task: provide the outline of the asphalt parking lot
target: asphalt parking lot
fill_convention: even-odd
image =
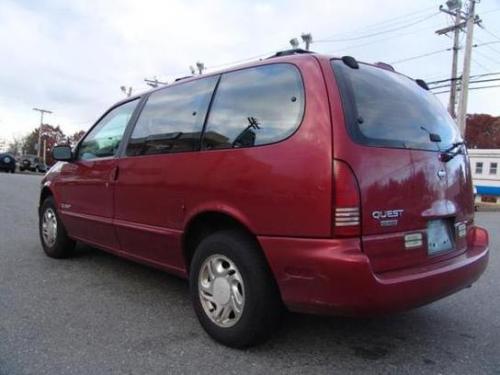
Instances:
[[[357,373],[384,374],[500,374],[500,212],[478,212],[475,221],[489,229],[491,238],[491,256],[488,270],[475,285],[441,301],[403,314],[375,319],[354,319],[288,314],[280,330],[271,341],[259,347],[243,351],[229,349],[214,342],[202,331],[191,308],[185,281],[85,246],[80,246],[75,257],[67,260],[53,260],[43,255],[38,239],[36,208],[41,175],[0,174],[0,374],[166,374],[171,373],[194,374],[249,374],[266,373],[308,374]]]

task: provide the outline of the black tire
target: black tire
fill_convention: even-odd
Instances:
[[[16,170],[15,169],[14,167],[12,170],[11,168],[11,173],[14,174]]]
[[[259,246],[253,238],[243,233],[236,231],[221,231],[210,235],[203,239],[196,250],[191,263],[190,274],[190,293],[195,312],[202,326],[209,335],[217,341],[225,345],[236,348],[243,348],[255,345],[268,339],[279,325],[281,316],[284,311],[278,288]],[[244,284],[244,305],[241,315],[235,324],[229,327],[222,327],[216,324],[206,313],[201,303],[198,285],[199,276],[203,263],[211,256],[218,254],[227,257],[237,267]]]
[[[62,222],[59,217],[53,197],[49,196],[44,201],[40,209],[39,218],[39,232],[41,244],[46,255],[52,258],[65,258],[70,256],[73,252],[75,245],[75,241],[69,238]],[[47,244],[45,240],[44,240],[42,224],[44,215],[50,209],[55,215],[57,226],[55,241],[53,244]]]

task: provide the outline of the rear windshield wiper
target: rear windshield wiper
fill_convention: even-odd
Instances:
[[[441,161],[446,162],[450,161],[452,159],[457,155],[461,153],[462,148],[458,146],[466,145],[464,141],[460,141],[454,143],[449,147],[445,150],[441,152],[440,157]],[[458,149],[455,151],[453,150]]]

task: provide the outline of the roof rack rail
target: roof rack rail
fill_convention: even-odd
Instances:
[[[180,77],[175,79],[174,82],[175,82],[186,79],[193,77],[193,75],[188,75],[190,76],[186,76]]]
[[[387,63],[381,62],[376,62],[374,65],[386,70],[394,72],[396,72],[395,68],[391,65]]]
[[[273,55],[267,58],[268,59],[277,57],[293,55],[302,54],[308,54],[313,53],[313,52],[299,48],[294,48],[296,49],[292,49],[280,51],[277,52]]]

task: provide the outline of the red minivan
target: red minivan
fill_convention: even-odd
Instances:
[[[125,100],[111,107],[72,150],[69,146],[57,146],[52,153],[58,162],[43,179],[39,207],[41,243],[48,256],[56,258],[70,256],[76,240],[189,279],[193,307],[204,329],[219,342],[238,348],[258,343],[270,335],[284,310],[357,316],[378,315],[409,309],[437,300],[471,285],[485,270],[488,260],[488,233],[475,225],[471,175],[467,153],[455,124],[423,82],[410,79],[384,64],[363,64],[350,57],[338,58],[293,50],[253,63],[224,71],[180,80],[170,85]]]

